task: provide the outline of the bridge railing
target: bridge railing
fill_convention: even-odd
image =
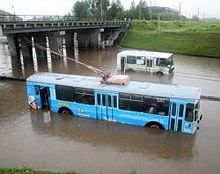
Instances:
[[[74,16],[67,16],[51,15],[0,15],[0,22],[3,23],[8,23],[25,22],[29,22],[27,21],[33,22],[50,21],[71,21],[75,20]]]
[[[68,16],[50,15],[0,15],[0,23],[13,23],[30,22],[56,22],[63,21],[61,22],[74,21],[79,21],[73,16]],[[80,21],[96,21],[100,21],[100,19],[80,19]]]

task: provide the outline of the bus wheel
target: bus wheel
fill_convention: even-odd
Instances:
[[[67,108],[63,108],[59,110],[59,113],[66,115],[72,115],[74,114],[70,111],[71,110]]]
[[[148,127],[156,129],[164,129],[164,128],[160,123],[156,122],[149,122],[149,123],[144,126],[147,127]]]
[[[159,125],[153,124],[149,127],[151,128],[158,129],[160,129]]]
[[[160,71],[159,70],[156,74],[160,76],[163,76],[164,74],[164,73]]]

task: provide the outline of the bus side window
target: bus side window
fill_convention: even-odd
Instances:
[[[193,121],[193,115],[194,105],[192,104],[187,104],[186,107],[186,111],[185,120],[191,122]]]
[[[56,95],[56,99],[58,100],[67,101],[74,102],[74,97],[75,99],[74,92],[74,87],[68,86],[59,85],[55,85]]]
[[[113,107],[116,108],[117,108],[117,97],[115,96],[113,96]]]
[[[183,117],[184,107],[184,105],[182,104],[180,104],[179,113],[179,117]]]
[[[112,99],[110,98],[112,98],[109,94],[108,97],[108,107],[112,107],[112,102],[111,104]]]
[[[176,103],[173,103],[172,108],[172,116],[175,116],[176,114]]]
[[[143,57],[137,56],[137,62],[135,62],[139,65],[145,65],[145,57]]]
[[[92,89],[80,88],[75,88],[75,100],[76,102],[86,104],[93,105],[95,104],[94,95],[94,91]]]
[[[166,98],[154,98],[145,96],[144,99],[144,108],[143,112],[146,112],[152,114],[156,114],[164,116],[168,116],[169,106],[169,100]]]
[[[100,94],[97,94],[97,105],[100,105],[100,98],[101,98]]]
[[[106,106],[106,95],[104,93],[102,96],[102,106]]]
[[[127,56],[127,63],[130,64],[136,64],[136,57],[134,56]]]

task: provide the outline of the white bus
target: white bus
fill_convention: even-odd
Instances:
[[[135,71],[143,71],[148,72],[161,74],[165,74],[169,75],[173,73],[174,68],[173,59],[173,54],[171,53],[157,52],[148,51],[128,50],[124,50],[126,51],[122,51],[117,54],[117,70],[120,71],[132,70]]]

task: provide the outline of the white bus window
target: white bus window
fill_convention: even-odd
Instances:
[[[127,63],[130,64],[136,64],[136,57],[134,56],[127,56]]]
[[[143,57],[137,56],[137,64],[140,65],[145,65],[145,57]]]

